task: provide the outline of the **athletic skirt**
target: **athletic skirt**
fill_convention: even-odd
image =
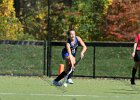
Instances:
[[[62,57],[65,61],[65,58],[69,56],[69,53],[64,49],[62,49],[62,54],[61,52],[62,55]],[[75,57],[76,53],[71,54]]]

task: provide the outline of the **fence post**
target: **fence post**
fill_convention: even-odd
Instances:
[[[50,78],[51,74],[51,68],[50,70],[51,64],[51,55],[50,42],[48,40],[47,45],[47,76],[49,76]]]
[[[46,46],[46,40],[44,40],[44,60],[43,65],[44,63],[43,71],[43,75],[46,75],[46,48],[47,44]]]
[[[48,28],[47,26],[48,30],[47,28],[48,33],[48,37],[47,40],[48,38],[47,45],[47,76],[49,76],[50,78],[51,74],[51,29],[50,16],[50,0],[46,0],[48,1],[48,11],[47,22]]]
[[[95,78],[95,70],[96,64],[94,63],[96,63],[95,59],[95,55],[96,51],[95,52],[96,48],[94,44],[93,47],[93,78]]]

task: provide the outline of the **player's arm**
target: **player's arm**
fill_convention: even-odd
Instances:
[[[136,49],[138,44],[136,41],[134,44],[132,56],[133,58],[135,55]]]
[[[81,60],[84,56],[85,51],[86,53],[87,47],[83,41],[80,37],[77,37],[79,42],[83,48],[82,47],[81,56]]]
[[[72,55],[70,47],[70,44],[66,42],[66,48],[70,58],[71,65],[74,66],[74,64],[72,60]]]

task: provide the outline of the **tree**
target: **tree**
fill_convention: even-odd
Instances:
[[[135,35],[139,32],[140,32],[139,30],[140,24],[140,8],[139,10],[140,6],[140,0],[114,0],[113,4],[110,6],[106,17],[106,26],[105,30],[106,34],[106,39],[120,41],[131,41],[133,40]]]
[[[52,5],[52,11],[51,18],[53,35],[54,33],[56,34],[52,37],[58,40],[62,40],[62,36],[66,36],[66,31],[72,26],[76,30],[77,34],[77,35],[81,36],[84,40],[88,41],[97,40],[101,40],[102,38],[102,34],[104,33],[103,29],[103,25],[105,21],[104,22],[106,12],[107,12],[108,7],[112,2],[112,0],[77,0],[73,0],[72,4],[69,6],[65,6],[63,2],[53,2]],[[58,37],[59,36],[61,37]]]
[[[27,33],[33,36],[35,39],[40,40],[44,40],[42,39],[46,38],[47,34],[46,30],[47,24],[46,17],[48,12],[47,5],[47,0],[24,0],[23,5],[22,4],[23,9],[21,10],[22,16],[21,14],[20,19],[24,27],[24,33]]]
[[[7,39],[13,40],[22,39],[23,35],[24,37],[22,25],[19,20],[15,17],[15,13],[14,9],[15,10],[13,6],[13,0],[0,0],[0,40]]]
[[[105,15],[107,11],[109,5],[111,4],[112,0],[50,0],[50,14],[51,32],[52,30],[51,39],[54,40],[65,40],[67,30],[72,26],[76,30],[77,34],[77,35],[81,36],[84,40],[88,41],[97,40],[102,40],[102,34],[104,33],[103,28],[103,26],[105,22]],[[24,0],[23,8],[25,8],[21,11],[22,15],[20,19],[21,19],[24,26],[24,32],[27,33],[31,34],[37,39],[41,40],[47,37],[48,35],[46,29],[48,28],[46,19],[48,11],[47,7],[47,0]]]

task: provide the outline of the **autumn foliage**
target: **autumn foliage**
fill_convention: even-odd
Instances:
[[[133,40],[135,35],[140,32],[139,30],[140,24],[140,0],[114,0],[111,6],[109,7],[108,12],[106,16],[105,33],[106,33],[105,35],[108,40],[125,41],[131,41]]]
[[[86,41],[130,41],[134,40],[135,35],[140,32],[139,28],[140,26],[140,0],[50,0],[50,17],[49,15],[50,21],[51,39],[56,41],[65,40],[66,36],[66,33],[70,26],[73,26],[76,31],[76,35],[80,36],[81,37]],[[19,1],[17,0],[0,0],[0,40],[5,39],[15,40],[28,39],[33,39],[42,40],[48,37],[48,22],[48,4],[47,0],[20,0],[21,5],[18,14],[18,18],[16,17],[16,13],[17,13],[13,5],[14,5],[14,1]]]
[[[6,39],[9,40],[13,40],[22,39],[24,34],[23,33],[23,29],[21,24],[19,20],[17,20],[19,19],[15,17],[15,10],[13,6],[14,0],[0,0],[0,40]]]

